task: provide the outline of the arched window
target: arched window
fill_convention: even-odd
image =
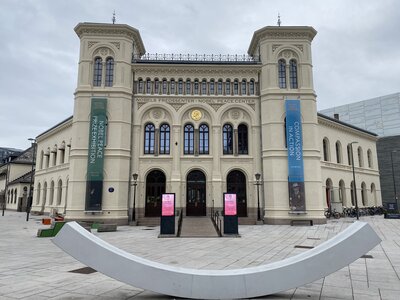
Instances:
[[[150,123],[145,126],[145,132],[144,149],[144,153],[147,154],[154,154],[155,133],[155,126],[151,123]]]
[[[211,79],[210,84],[209,91],[210,95],[215,95],[215,83],[214,79]]]
[[[62,181],[61,178],[58,182],[57,189],[57,205],[61,205],[62,195]]]
[[[56,144],[51,152],[52,154],[53,152],[53,157],[52,166],[56,166],[57,162],[57,157],[58,149]]]
[[[255,84],[254,80],[250,80],[249,87],[249,93],[250,95],[254,95],[255,93]]]
[[[218,79],[217,93],[218,95],[222,95],[223,93],[223,83],[221,79],[219,81]]]
[[[359,146],[357,150],[358,155],[359,167],[364,167],[363,154],[362,148]]]
[[[138,81],[138,93],[141,94],[143,93],[143,80],[140,78]]]
[[[175,95],[176,93],[176,87],[175,80],[173,79],[171,79],[170,84],[170,95]]]
[[[246,95],[247,93],[247,84],[246,80],[242,80],[241,87],[241,95]]]
[[[209,127],[205,124],[201,124],[199,128],[199,154],[209,154]]]
[[[202,82],[201,93],[203,95],[207,95],[207,83],[205,79],[204,78]]]
[[[345,184],[343,180],[340,180],[339,185],[339,201],[343,204],[341,205],[346,206],[346,191]]]
[[[105,82],[105,86],[107,86],[109,87],[113,86],[114,65],[114,60],[112,57],[108,57],[106,60],[106,67]]]
[[[51,181],[49,195],[50,199],[49,197],[49,205],[53,205],[54,193],[54,181]]]
[[[39,165],[38,165],[40,169],[43,169],[44,165],[44,152],[45,151],[41,150],[40,155]]]
[[[330,207],[332,202],[334,202],[333,195],[333,186],[332,181],[329,177],[326,181],[325,191],[326,193],[326,203],[328,208]]]
[[[184,80],[180,79],[178,81],[178,94],[181,95],[183,94],[183,81]]]
[[[278,74],[279,84],[279,88],[286,88],[286,64],[285,60],[281,59],[278,62]]]
[[[47,182],[45,182],[43,188],[43,198],[41,211],[43,212],[46,204],[47,196]]]
[[[98,57],[97,56],[94,60],[94,65],[93,82],[93,86],[101,86],[102,78],[102,58]]]
[[[167,80],[165,79],[163,79],[162,82],[162,94],[165,95],[167,94],[168,90]]]
[[[162,124],[160,127],[160,146],[159,153],[162,154],[169,154],[170,152],[170,126],[167,124]]]
[[[298,87],[297,69],[297,64],[296,60],[292,59],[289,63],[290,67],[289,66],[290,74],[290,87],[293,89],[297,89]]]
[[[232,154],[233,152],[233,129],[231,125],[229,124],[225,124],[223,127],[223,154]]]
[[[375,185],[373,182],[371,185],[371,201],[370,205],[375,206],[377,205],[376,198],[376,190]]]
[[[229,79],[226,81],[225,88],[225,95],[231,95],[231,83]]]
[[[234,95],[238,95],[239,93],[239,84],[238,80],[234,80],[233,91]]]
[[[199,94],[199,81],[196,79],[194,82],[194,94],[197,95]]]
[[[348,164],[348,165],[352,165],[353,157],[352,148],[351,144],[348,144],[347,147]]]
[[[184,154],[194,154],[194,129],[193,125],[189,124],[186,124],[184,128]]]
[[[367,206],[368,202],[367,195],[367,191],[365,182],[362,182],[361,187],[361,192],[362,204],[363,206]]]
[[[146,81],[146,94],[151,94],[151,80],[148,78]]]
[[[190,79],[187,79],[186,84],[186,95],[191,95],[191,83]]]
[[[238,154],[248,154],[248,133],[247,126],[244,124],[240,124],[238,127]]]
[[[160,91],[160,86],[159,88],[160,83],[159,85],[159,81],[160,80],[156,79],[154,81],[154,94],[157,94],[158,95]]]
[[[40,201],[41,191],[41,183],[38,183],[36,195],[36,205],[39,205]]]
[[[330,161],[329,152],[329,140],[325,137],[323,140],[323,155],[324,161]]]
[[[369,168],[373,168],[373,165],[372,152],[369,148],[367,152],[368,162],[368,166]]]
[[[336,159],[337,163],[342,163],[342,147],[340,142],[338,140],[335,145],[336,151]]]

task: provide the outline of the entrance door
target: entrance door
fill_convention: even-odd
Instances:
[[[186,211],[186,216],[206,216],[206,179],[204,173],[198,170],[196,170],[189,173],[187,177],[187,191],[186,198],[187,196]]]
[[[150,172],[147,176],[146,181],[146,187],[145,210],[145,217],[157,217],[161,216],[161,195],[165,192],[165,188],[166,178],[163,172],[158,170],[155,170]]]
[[[235,170],[229,173],[227,177],[227,192],[230,193],[235,193],[237,196],[237,213],[238,217],[247,217],[247,207],[246,184],[246,177],[241,171]]]

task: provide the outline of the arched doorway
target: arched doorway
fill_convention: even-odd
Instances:
[[[161,216],[161,194],[165,193],[166,187],[165,189],[166,183],[166,178],[163,172],[159,170],[153,170],[147,175],[146,180],[146,187],[145,210],[145,217],[157,217]]]
[[[194,170],[189,173],[187,177],[186,210],[186,216],[206,216],[206,178],[203,172],[198,170]]]
[[[246,183],[246,177],[241,171],[235,170],[229,173],[227,177],[227,192],[230,193],[235,193],[237,196],[237,211],[238,217],[247,217],[247,206]]]
[[[326,181],[326,203],[328,208],[330,208],[331,202],[333,199],[333,186],[332,181],[329,177]]]

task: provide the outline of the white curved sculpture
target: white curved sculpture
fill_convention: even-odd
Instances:
[[[74,221],[65,224],[52,242],[79,261],[108,276],[133,286],[163,294],[184,298],[215,299],[249,298],[272,294],[301,286],[319,279],[346,266],[360,257],[380,243],[380,239],[368,223],[356,222],[333,238],[308,251],[283,260],[265,265],[241,269],[223,270],[198,270],[171,266],[147,260],[124,251],[113,246],[90,233]]]

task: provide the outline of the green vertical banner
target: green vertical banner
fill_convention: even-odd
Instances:
[[[89,133],[88,161],[87,170],[86,198],[85,205],[85,211],[100,211],[102,208],[103,172],[104,160],[104,149],[106,138],[106,124],[107,119],[106,115],[107,109],[107,98],[92,98],[91,103],[91,109]]]

